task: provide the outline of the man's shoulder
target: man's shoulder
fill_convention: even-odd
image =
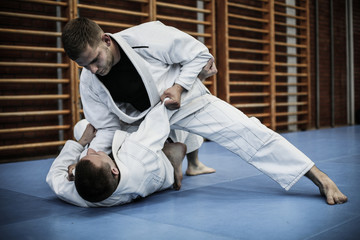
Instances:
[[[97,91],[101,90],[101,86],[100,82],[96,76],[95,74],[91,73],[92,72],[86,69],[84,67],[80,75],[80,89],[91,89],[91,91]]]
[[[165,26],[162,22],[158,21],[149,21],[151,22],[147,22],[131,27],[126,29],[115,34],[125,35],[129,33],[145,30],[147,30],[149,28],[157,27],[161,27]]]
[[[154,29],[161,28],[165,26],[162,22],[158,21],[152,21],[144,23],[143,23],[126,29],[122,31],[112,34],[114,38],[119,37],[121,37],[127,40],[128,41],[133,41],[137,39],[142,36],[146,35],[147,33],[151,34],[154,30]]]

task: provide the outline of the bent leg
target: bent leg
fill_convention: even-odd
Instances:
[[[173,142],[179,142],[184,143],[187,147],[187,155],[188,166],[186,172],[187,175],[192,176],[204,174],[214,173],[215,169],[209,167],[202,163],[199,159],[198,154],[198,150],[201,146],[203,142],[203,137],[184,131],[178,130],[172,130],[169,137],[171,138]]]
[[[182,162],[185,156],[186,152],[186,145],[181,143],[165,143],[163,150],[162,150],[169,160],[174,169],[174,183],[173,188],[174,186],[175,190],[179,190],[181,187],[181,182],[183,177],[182,170]]]
[[[188,166],[186,171],[186,175],[191,176],[214,173],[216,170],[212,168],[208,167],[201,162],[199,161],[198,154],[198,150],[196,150],[192,152],[187,154]]]
[[[307,177],[316,185],[318,186],[321,194],[325,197],[327,202],[329,205],[340,204],[347,202],[348,198],[340,191],[336,185],[326,174],[321,171],[315,166],[314,166],[304,175]]]

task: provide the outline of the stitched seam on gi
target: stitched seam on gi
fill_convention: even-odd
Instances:
[[[194,118],[195,118],[201,123],[206,126],[207,126],[208,129],[213,129],[210,126],[203,122],[195,115]],[[209,116],[213,119],[221,126],[225,129],[230,129],[227,127],[225,127],[213,117],[211,116],[213,115],[207,114]],[[228,140],[228,141],[232,142],[231,139],[232,138],[229,138],[224,135],[219,133],[223,138]],[[247,142],[245,139],[236,132],[235,132],[239,137],[243,139]],[[235,142],[233,142],[237,147],[241,149],[241,147]],[[245,153],[249,156],[250,158],[251,156],[251,155],[245,151],[241,151]],[[248,145],[252,147],[254,146]]]
[[[247,154],[248,155],[251,157],[256,154],[261,147],[263,146],[266,141],[264,141],[246,126],[245,124],[241,123],[243,128],[245,129],[260,141],[263,143],[260,148],[257,148],[251,144],[251,143],[247,141],[247,139],[241,136],[238,132],[234,131],[231,132],[233,132],[238,136],[243,139],[246,143],[254,149],[255,149],[255,153],[253,154],[252,155],[245,151]],[[218,111],[223,113],[224,116],[226,116],[226,114],[222,109],[215,105],[214,105],[218,110]],[[236,145],[240,148],[241,148],[237,143]]]

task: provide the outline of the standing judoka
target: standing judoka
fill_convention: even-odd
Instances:
[[[179,75],[180,68],[175,68],[169,64],[160,65],[152,63],[153,59],[146,62],[138,54],[144,50],[153,51],[153,47],[149,48],[142,42],[131,42],[131,48],[119,34],[98,35],[101,30],[97,24],[85,18],[79,18],[66,25],[62,36],[64,47],[68,55],[81,66],[91,66],[91,68],[82,70],[80,79],[80,91],[85,117],[98,131],[96,138],[89,147],[110,153],[111,140],[115,130],[120,129],[130,132],[137,128],[140,122],[153,106],[160,102],[160,95],[168,88],[172,86],[172,80]],[[215,172],[215,170],[204,165],[198,158],[198,149],[203,142],[203,138],[186,132],[176,130],[171,132],[169,137],[175,142],[184,142],[187,146],[188,168],[186,172],[189,175],[195,175]],[[205,65],[210,56],[207,52],[200,60],[193,59],[195,55],[187,56],[188,65],[184,63],[178,81],[191,85],[192,78],[197,76]],[[103,46],[96,52],[89,52],[81,53],[77,50],[86,47],[87,43],[82,42],[82,38],[92,38],[95,34],[97,39],[92,39],[90,45],[96,44],[102,39],[110,48]],[[155,48],[164,48],[163,43],[159,42]],[[146,52],[151,58],[160,57],[161,53],[157,56]],[[178,61],[185,56],[180,54],[178,59],[174,59],[169,61]],[[109,54],[110,49],[116,52],[116,57]],[[111,44],[112,39],[117,39],[120,43]],[[203,80],[210,75],[203,72]],[[142,34],[137,32],[136,38]],[[188,46],[194,48],[198,46]],[[82,33],[78,34],[79,29]],[[205,56],[207,60],[204,63]]]
[[[317,185],[329,204],[342,203],[347,202],[347,197],[341,193],[333,181],[316,167],[312,161],[282,137],[262,124],[256,118],[249,118],[240,111],[227,103],[211,95],[206,88],[197,77],[199,73],[212,56],[204,45],[190,36],[174,28],[166,26],[159,22],[151,22],[136,26],[115,34],[105,34],[98,25],[88,19],[74,19],[66,26],[63,33],[63,41],[65,50],[69,57],[85,68],[82,72],[80,82],[80,90],[86,118],[101,131],[101,140],[108,141],[111,132],[117,128],[121,128],[119,119],[127,124],[131,124],[141,120],[160,99],[171,98],[165,105],[170,109],[177,109],[171,114],[170,121],[173,128],[184,130],[200,135],[220,144],[236,154],[241,158],[254,166],[280,184],[286,190],[290,189],[302,176],[306,175]],[[118,81],[107,81],[112,74],[119,76]],[[117,73],[119,68],[124,69]]]

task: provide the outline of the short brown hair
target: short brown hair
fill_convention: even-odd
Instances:
[[[78,59],[80,55],[86,48],[88,43],[91,47],[95,47],[101,40],[101,35],[103,31],[97,23],[87,18],[82,17],[71,20],[65,26],[63,30],[62,37],[62,41],[64,49],[67,55],[73,60]]]
[[[118,184],[117,180],[114,178],[111,172],[111,168],[109,164],[106,164],[99,168],[94,165],[91,161],[83,159],[85,160],[80,160],[76,166],[75,179],[74,181],[76,189],[80,196],[85,200],[91,202],[99,202],[104,200],[111,196],[116,189]]]

